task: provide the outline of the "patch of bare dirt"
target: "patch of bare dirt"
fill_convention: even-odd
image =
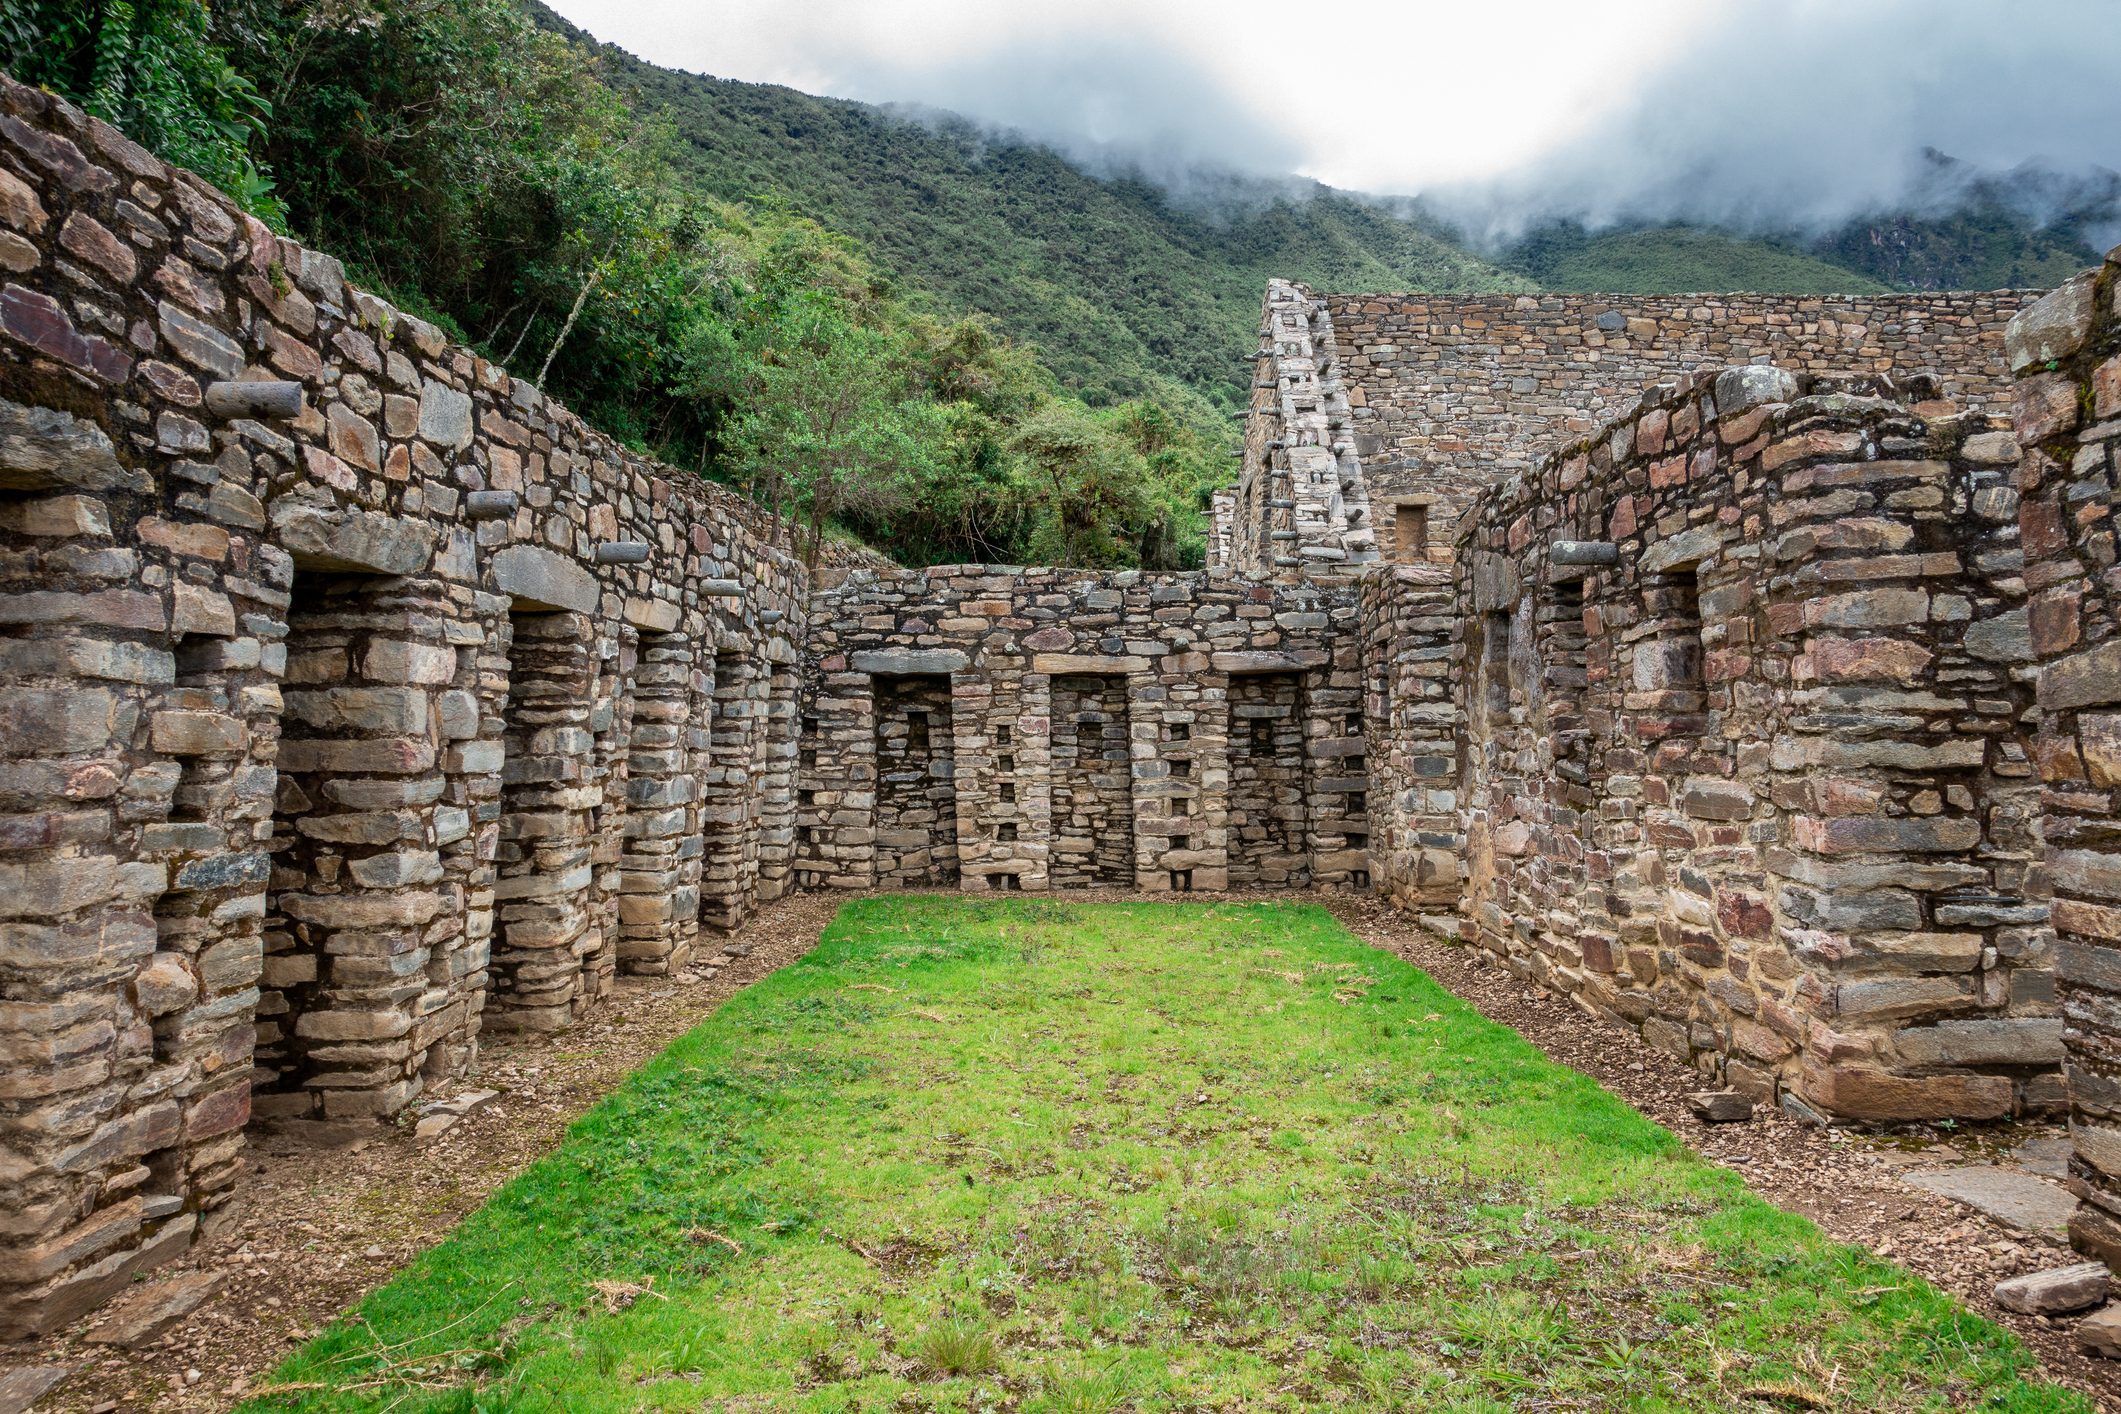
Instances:
[[[1406,914],[1370,897],[1336,895],[1319,898],[1357,936],[1420,967],[1487,1017],[1516,1029],[1550,1058],[1583,1072],[1675,1134],[1702,1156],[1741,1173],[1752,1190],[1775,1205],[1807,1215],[1828,1233],[1913,1270],[1988,1319],[2011,1330],[2038,1356],[2044,1375],[2091,1398],[2104,1411],[2121,1411],[2121,1367],[2080,1353],[2071,1336],[2076,1319],[2027,1316],[2000,1309],[1991,1289],[2003,1277],[2083,1260],[2064,1241],[2007,1227],[1955,1201],[1917,1191],[1896,1176],[1916,1158],[1947,1162],[2057,1130],[2055,1126],[2015,1125],[1876,1136],[1811,1126],[1762,1110],[1749,1123],[1709,1125],[1697,1119],[1685,1105],[1684,1094],[1704,1087],[1700,1074],[1556,995],[1527,983],[1476,949],[1441,939]]]
[[[567,1126],[638,1068],[740,990],[808,952],[847,896],[810,894],[767,905],[731,939],[702,938],[700,963],[680,978],[623,978],[583,1023],[556,1037],[483,1036],[477,1076],[435,1097],[486,1090],[497,1093],[430,1138],[415,1138],[413,1117],[348,1146],[328,1149],[256,1134],[238,1194],[245,1213],[237,1232],[153,1274],[152,1281],[195,1272],[225,1273],[228,1281],[197,1312],[145,1348],[119,1351],[87,1342],[99,1318],[47,1339],[0,1348],[0,1367],[67,1366],[71,1375],[34,1407],[54,1411],[204,1411],[228,1409],[294,1348],[438,1241],[501,1185],[558,1145]]]

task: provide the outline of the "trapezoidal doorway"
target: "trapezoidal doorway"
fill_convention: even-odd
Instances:
[[[948,675],[878,675],[874,680],[877,770],[876,840],[879,884],[889,887],[954,887],[959,878],[951,687]]]

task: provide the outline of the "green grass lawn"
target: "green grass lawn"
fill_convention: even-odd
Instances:
[[[1643,1409],[2088,1410],[2084,1400],[2025,1378],[2030,1357],[2006,1335],[1914,1277],[1763,1203],[1633,1110],[1309,906],[996,904],[915,895],[849,904],[810,956],[737,996],[577,1124],[564,1146],[506,1187],[457,1232],[286,1364],[253,1409],[594,1410]]]

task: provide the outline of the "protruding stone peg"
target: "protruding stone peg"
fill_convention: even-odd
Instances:
[[[614,541],[600,543],[594,546],[592,556],[597,564],[637,564],[646,562],[650,554],[650,544],[640,541]]]
[[[704,579],[697,582],[698,592],[704,596],[713,597],[741,597],[743,590],[739,581],[732,579]]]
[[[217,381],[209,384],[204,395],[205,406],[212,414],[225,419],[243,418],[285,420],[300,417],[304,409],[304,390],[299,383],[282,380],[264,381]]]
[[[513,515],[520,505],[520,498],[517,492],[497,490],[470,491],[465,498],[466,513],[472,520],[479,521],[505,518]]]
[[[759,617],[762,624],[770,626],[780,623],[784,617],[783,611],[776,609],[765,609],[760,613]]]
[[[1553,542],[1550,553],[1551,563],[1557,566],[1610,566],[1618,563],[1618,546],[1611,542],[1562,540]]]

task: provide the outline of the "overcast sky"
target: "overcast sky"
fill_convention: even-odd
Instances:
[[[2067,169],[2121,164],[2121,0],[1424,0],[1326,5],[1277,0],[555,0],[557,9],[597,36],[660,64],[842,97],[943,107],[1076,150],[1140,154],[1155,169],[1197,162],[1266,173],[1297,172],[1347,189],[1438,198],[1461,213],[1507,221],[1528,207],[1601,218],[1649,212],[1703,218],[1829,219],[1899,195],[1926,144],[1991,168],[2037,159]]]

